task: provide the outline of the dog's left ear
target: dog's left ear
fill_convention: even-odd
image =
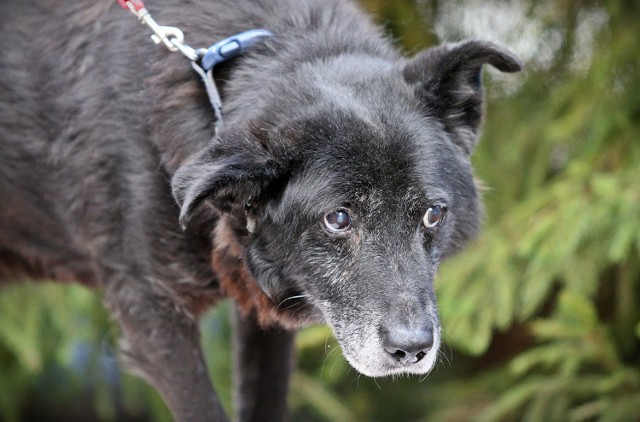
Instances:
[[[415,93],[427,115],[438,118],[443,123],[445,128],[452,136],[457,145],[468,154],[472,152],[477,140],[479,127],[481,122],[483,93],[481,72],[483,64],[489,64],[504,72],[516,72],[522,70],[523,64],[519,58],[505,48],[490,42],[472,40],[454,44],[446,44],[425,50],[410,61],[403,69],[403,75],[406,81],[414,87]]]
[[[251,198],[259,198],[268,186],[286,177],[286,167],[265,147],[255,138],[249,134],[244,133],[217,140],[215,144],[202,152],[194,161],[179,168],[172,179],[173,194],[181,208],[179,220],[182,227],[186,227],[200,205],[207,199],[221,212],[229,212],[236,206],[244,207]]]

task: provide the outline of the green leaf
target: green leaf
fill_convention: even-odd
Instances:
[[[312,407],[323,419],[333,421],[342,421],[346,422],[358,420],[345,405],[341,399],[315,379],[300,373],[295,373],[291,381],[292,385],[291,391],[293,396],[293,400],[300,402],[304,402]]]

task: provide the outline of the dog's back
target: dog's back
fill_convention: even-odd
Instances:
[[[59,189],[54,179],[60,178],[57,169],[66,164],[56,161],[51,152],[64,137],[64,128],[71,118],[51,101],[58,96],[50,82],[60,78],[58,68],[44,67],[43,58],[52,55],[41,50],[51,43],[43,27],[47,13],[53,10],[46,10],[35,2],[7,1],[0,5],[0,36],[6,40],[9,46],[0,57],[0,199],[0,279],[16,279],[25,275],[35,278],[53,277],[81,279],[92,283],[94,277],[86,251],[81,248],[70,228],[65,222],[68,218],[58,195]],[[68,183],[80,183],[69,179]]]
[[[170,144],[177,153],[173,158],[176,162],[197,151],[210,139],[210,111],[203,105],[202,93],[187,64],[153,46],[145,29],[112,1],[45,1],[23,2],[9,0],[0,4],[0,34],[10,46],[0,57],[0,257],[0,278],[8,279],[22,276],[80,281],[93,285],[140,260],[151,242],[162,242],[160,259],[171,257],[174,262],[191,264],[203,260],[207,250],[194,256],[176,222],[177,211],[168,183],[170,175],[153,140]],[[153,98],[155,91],[147,89],[150,77],[168,79],[170,98]],[[205,264],[189,274],[173,274],[181,278],[198,275],[213,279]],[[171,131],[174,119],[184,118],[183,127]],[[172,110],[183,107],[180,118],[172,117]],[[171,7],[159,1],[155,6],[161,10]],[[151,74],[146,64],[155,61]],[[170,130],[164,134],[157,126]]]

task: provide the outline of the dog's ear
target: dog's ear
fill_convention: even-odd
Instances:
[[[470,154],[475,146],[481,121],[483,96],[481,71],[484,64],[489,64],[504,72],[516,72],[521,70],[523,66],[521,60],[505,48],[490,42],[472,40],[453,44],[445,44],[425,50],[410,61],[403,69],[404,78],[414,89],[416,95],[427,115],[438,118],[462,150]]]
[[[286,175],[286,167],[258,140],[248,133],[234,135],[221,140],[216,140],[214,145],[202,152],[194,161],[179,168],[172,179],[173,194],[181,208],[179,220],[182,227],[186,227],[200,205],[207,199],[218,209],[223,212],[230,212],[235,205],[244,206],[252,198],[259,198],[268,186],[283,179]]]

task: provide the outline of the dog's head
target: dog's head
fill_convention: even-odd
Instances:
[[[487,63],[505,72],[519,71],[522,63],[508,51],[491,43],[471,41],[429,49],[407,62],[391,64],[383,60],[347,57],[302,66],[286,80],[273,79],[273,86],[253,103],[259,109],[246,122],[233,124],[202,156],[180,169],[173,179],[174,192],[181,206],[181,222],[185,226],[203,202],[209,202],[230,221],[243,246],[243,259],[256,282],[282,313],[304,322],[323,320],[331,325],[348,361],[364,375],[377,376],[399,373],[425,374],[433,367],[440,342],[440,328],[433,283],[440,260],[461,248],[478,231],[481,209],[470,165],[470,155],[476,143],[482,108],[481,67]]]

